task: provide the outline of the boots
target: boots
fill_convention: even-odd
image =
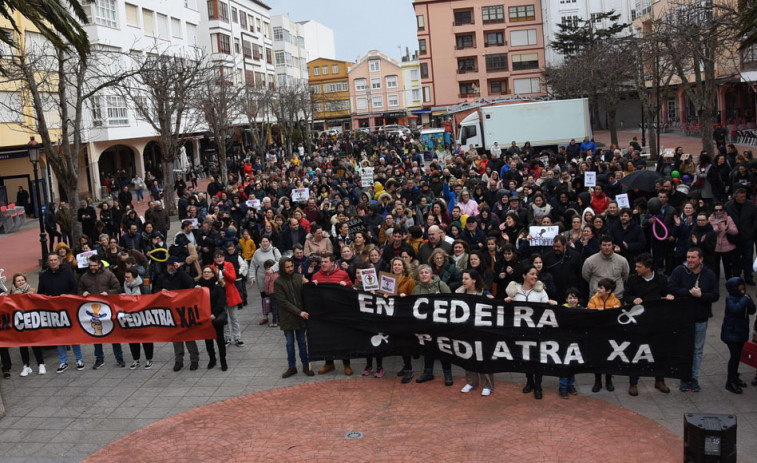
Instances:
[[[534,391],[534,398],[537,400],[541,400],[543,396],[543,394],[541,384],[541,379],[542,379],[541,375],[536,375],[534,379],[533,385]]]
[[[746,388],[747,386],[747,384],[740,378],[740,374],[737,373],[735,378],[733,382],[737,385],[742,388]]]
[[[223,371],[227,371],[228,368],[225,356],[220,359],[221,369]]]
[[[729,379],[724,387],[729,391],[736,394],[742,394],[743,392],[742,388],[733,380]]]
[[[444,381],[445,386],[452,386],[453,384],[453,377],[451,371],[444,371],[443,369]]]
[[[216,359],[215,355],[211,355],[210,358],[207,368],[210,369],[214,368],[216,364]]]
[[[601,374],[595,374],[595,382],[592,388],[592,392],[595,393],[599,392],[602,388]]]
[[[612,375],[607,374],[609,375],[605,375],[605,384],[607,391],[612,392],[616,389],[615,388],[612,382]]]
[[[523,387],[522,392],[525,394],[532,392],[534,388],[534,376],[531,374],[526,374],[527,384]]]

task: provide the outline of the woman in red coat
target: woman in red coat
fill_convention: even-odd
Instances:
[[[595,212],[597,214],[602,214],[608,208],[610,200],[605,194],[602,186],[596,185],[593,192],[591,194],[591,207]]]
[[[228,323],[224,328],[226,344],[230,344],[232,335],[235,343],[238,347],[245,344],[241,339],[241,331],[237,316],[238,306],[242,303],[242,299],[238,291],[235,283],[236,279],[236,273],[233,264],[226,261],[223,251],[218,250],[214,254],[214,266],[218,273],[219,282],[225,282],[224,287],[226,293],[226,297],[228,317]]]

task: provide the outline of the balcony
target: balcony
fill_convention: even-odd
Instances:
[[[456,20],[452,23],[454,27],[469,25],[475,25],[475,21],[472,19],[470,20]]]
[[[476,98],[480,97],[480,93],[478,92],[474,92],[476,93],[460,93],[458,94],[458,98],[463,99],[472,98]]]
[[[485,42],[484,46],[487,48],[493,47],[506,46],[508,45],[508,41],[504,41],[500,43],[491,43]]]
[[[474,73],[478,72],[478,69],[473,67],[464,67],[466,68],[461,68],[457,69],[457,74]]]
[[[472,43],[468,44],[460,44],[456,45],[454,49],[457,50],[462,50],[476,48],[476,43],[474,40]]]

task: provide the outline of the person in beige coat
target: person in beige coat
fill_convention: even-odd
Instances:
[[[304,254],[308,257],[312,254],[316,254],[333,253],[333,245],[326,232],[324,232],[321,226],[314,223],[311,227],[311,231],[307,236],[304,247]]]

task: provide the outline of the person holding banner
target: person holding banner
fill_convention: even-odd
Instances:
[[[25,275],[18,273],[13,275],[12,284],[10,290],[10,294],[36,294],[35,289],[29,284]],[[23,366],[20,376],[24,377],[33,372],[30,366],[29,348],[23,345],[20,350]],[[39,374],[42,375],[46,374],[46,368],[43,353],[41,347],[33,345],[32,349],[35,359],[39,367]],[[3,368],[7,364],[3,359]],[[58,242],[58,246],[66,244]],[[10,368],[10,362],[8,362],[8,371]],[[6,372],[5,367],[2,371]]]
[[[136,268],[127,268],[124,274],[123,294],[135,296],[149,294],[149,287],[145,285]],[[152,368],[152,363],[154,348],[154,343],[129,343],[129,346],[133,361],[129,368],[133,370],[140,366],[140,347],[144,348],[146,362],[144,368],[148,369]]]
[[[226,339],[230,341],[233,335],[235,345],[242,347],[244,343],[241,339],[241,331],[238,319],[238,307],[242,302],[242,298],[239,293],[236,283],[237,275],[234,265],[230,262],[226,261],[226,256],[223,251],[219,249],[214,252],[214,260],[213,265],[217,272],[218,279],[224,282],[223,286],[226,294],[226,304],[229,323],[224,329],[226,335]]]
[[[506,295],[505,302],[510,303],[515,301],[522,302],[531,302],[546,303],[552,305],[557,305],[556,301],[550,299],[544,285],[539,279],[539,271],[532,263],[523,267],[520,273],[522,281],[521,284],[511,280],[506,289]],[[542,386],[542,374],[526,374],[527,383],[523,389],[523,393],[534,392],[534,399],[541,400],[543,395]]]
[[[467,269],[462,272],[462,285],[454,292],[462,294],[471,294],[493,298],[490,292],[485,289],[483,279],[479,273],[473,269]],[[466,370],[466,384],[461,390],[462,393],[467,393],[476,388],[482,383],[482,396],[489,396],[494,389],[493,378],[493,374],[489,373],[484,374]]]
[[[155,280],[153,290],[154,293],[161,291],[172,291],[184,289],[192,289],[195,285],[193,278],[185,271],[181,267],[183,263],[183,258],[176,256],[171,256],[167,259],[165,270],[160,275],[154,276]],[[184,350],[185,345],[189,352],[190,362],[190,370],[196,370],[199,366],[199,352],[196,341],[187,341],[183,342],[174,342],[173,346],[175,357],[174,372],[178,372],[183,368]]]
[[[73,274],[68,268],[62,268],[60,256],[56,254],[50,254],[48,257],[48,269],[40,275],[39,279],[38,294],[50,296],[58,296],[66,294],[77,294],[77,284]],[[67,350],[67,346],[57,346],[60,363],[56,373],[62,373],[68,369]],[[71,347],[75,356],[77,370],[83,370],[84,366],[81,345],[72,345]]]
[[[105,296],[119,294],[121,289],[121,285],[116,277],[110,270],[103,268],[102,262],[98,256],[94,255],[89,257],[89,271],[80,277],[77,290],[79,295],[86,297],[93,295],[100,295]],[[99,369],[104,363],[104,353],[102,344],[95,344],[95,355],[96,359],[92,369]],[[125,367],[125,363],[123,359],[123,352],[120,344],[116,343],[111,345],[118,365],[121,368]]]
[[[224,337],[224,327],[228,321],[228,316],[226,313],[226,294],[223,287],[228,283],[218,279],[218,274],[216,268],[210,265],[205,265],[201,271],[201,277],[198,282],[196,288],[208,288],[210,294],[211,312],[210,320],[212,321],[216,334],[216,343],[218,347],[219,358],[222,371],[227,371],[228,367],[226,360],[226,345]],[[207,368],[212,369],[216,364],[216,357],[212,338],[205,340],[206,349],[210,358]]]
[[[432,268],[426,264],[418,266],[418,280],[413,290],[412,295],[416,296],[420,295],[447,294],[451,292],[450,288],[444,282],[440,280],[438,276],[433,274]],[[423,383],[434,379],[433,371],[434,361],[434,357],[424,355],[424,370],[421,376],[415,380],[418,383]],[[441,361],[443,376],[444,374],[444,382],[445,386],[453,386],[453,379],[451,371],[451,364],[445,361]]]

